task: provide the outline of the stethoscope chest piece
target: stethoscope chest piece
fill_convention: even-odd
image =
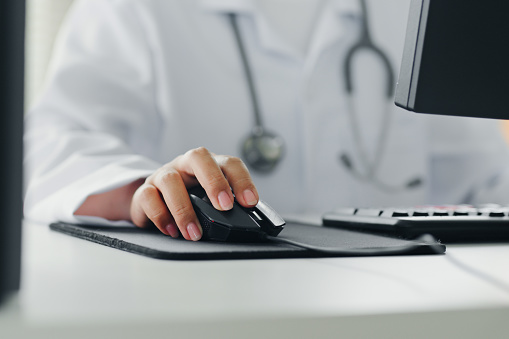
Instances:
[[[248,167],[249,167],[261,173],[268,173],[272,171],[283,157],[285,148],[283,139],[281,137],[269,132],[263,130],[263,129],[256,128],[244,141],[242,147],[242,155]]]

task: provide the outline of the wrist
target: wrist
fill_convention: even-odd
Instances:
[[[110,220],[131,220],[130,208],[134,193],[135,193],[139,186],[141,186],[146,179],[142,178],[123,186],[110,191],[89,196],[81,206],[75,211],[74,215],[95,216]]]

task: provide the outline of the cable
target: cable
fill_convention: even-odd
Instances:
[[[390,248],[347,249],[343,248],[325,248],[307,244],[283,238],[271,236],[265,234],[262,238],[274,243],[287,244],[308,250],[317,253],[331,255],[358,256],[381,255],[396,255],[413,251],[420,249],[422,245],[428,245],[431,250],[437,254],[445,254],[445,246],[441,244],[431,235],[425,234],[413,240],[418,243],[404,246],[398,246]],[[463,263],[450,254],[446,254],[445,258],[456,267],[484,281],[493,286],[502,290],[509,294],[509,285],[503,281],[487,274],[477,269],[471,267]]]
[[[449,253],[446,257],[450,262],[461,270],[462,270],[498,288],[503,290],[504,292],[509,293],[509,285],[501,280],[491,276],[479,270],[469,266],[463,263],[450,254]]]
[[[356,249],[319,247],[283,238],[266,235],[262,237],[271,242],[291,245],[309,250],[313,252],[331,255],[354,255],[358,256],[369,255],[393,255],[410,252],[416,250],[421,249],[423,245],[428,245],[431,250],[437,254],[441,254],[445,253],[445,246],[436,241],[431,235],[427,234],[415,239],[413,245],[397,246],[389,248],[376,248]]]

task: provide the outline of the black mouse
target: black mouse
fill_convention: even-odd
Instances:
[[[189,190],[189,195],[195,211],[203,230],[203,239],[209,240],[220,241],[252,242],[262,240],[265,235],[276,236],[284,229],[285,221],[269,205],[261,200],[254,208],[248,208],[242,207],[235,199],[233,208],[228,211],[220,211],[215,209],[202,188],[198,186]]]

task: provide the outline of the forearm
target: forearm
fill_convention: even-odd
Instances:
[[[137,189],[146,179],[140,179],[131,183],[113,190],[106,192],[89,196],[81,206],[75,211],[74,215],[89,216],[95,216],[110,220],[131,220],[130,212],[130,208],[133,195]]]

